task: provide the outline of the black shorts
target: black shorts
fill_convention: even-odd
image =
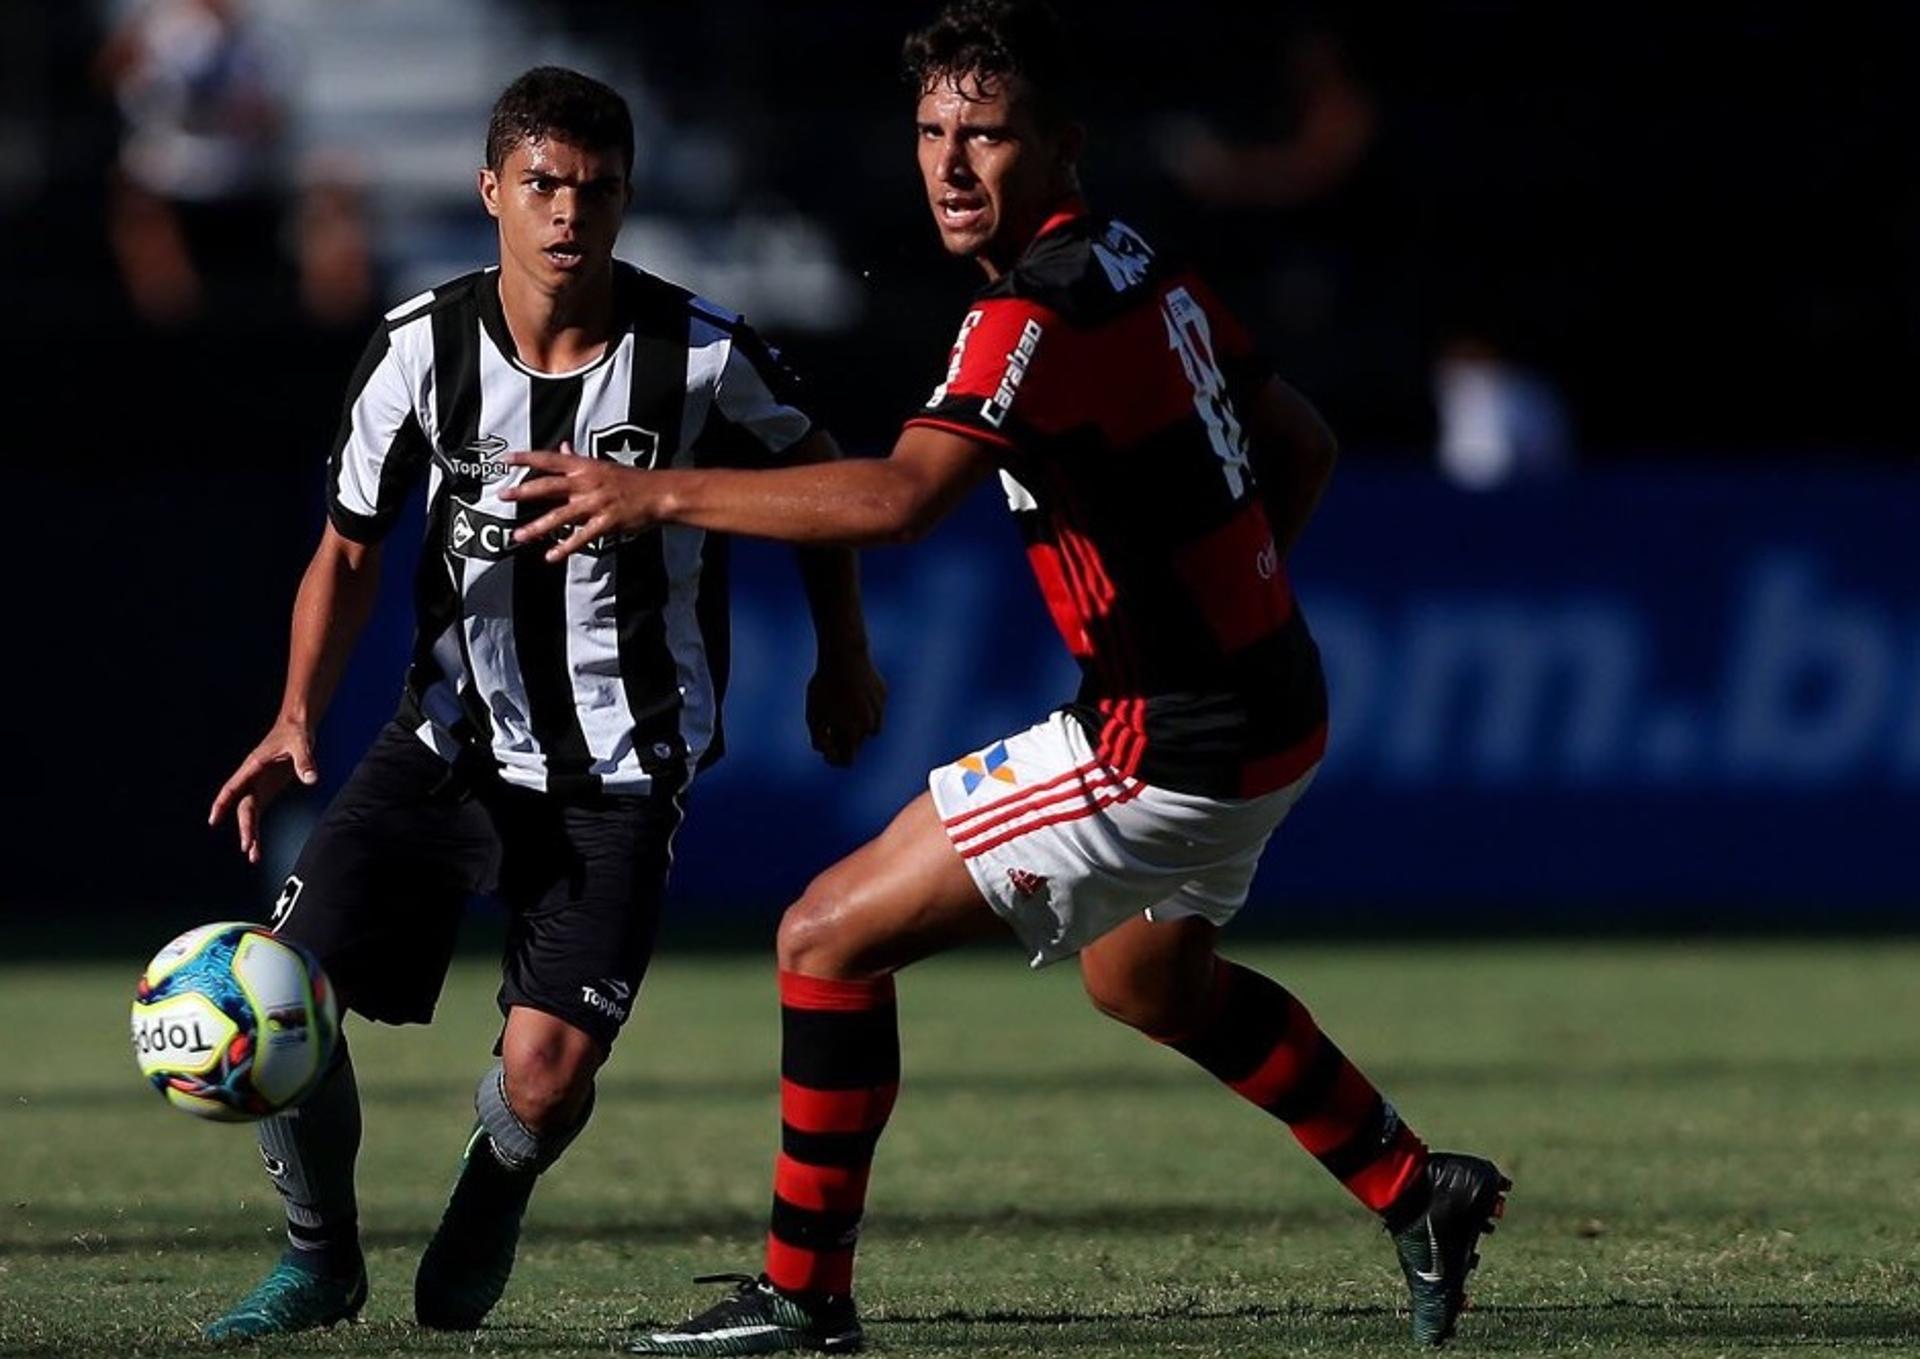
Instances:
[[[627,1017],[653,950],[670,860],[670,840],[682,817],[676,788],[638,795],[604,794],[565,800],[459,772],[397,723],[384,728],[312,832],[275,907],[274,929],[315,951],[345,1007],[374,1020],[396,1024],[430,1022],[453,953],[460,919],[469,896],[493,887],[508,912],[509,926],[499,1003],[503,1013],[517,1004],[559,1017],[609,1046]]]

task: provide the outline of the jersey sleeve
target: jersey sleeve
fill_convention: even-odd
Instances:
[[[715,381],[707,420],[697,447],[701,464],[752,468],[785,464],[789,452],[812,432],[815,423],[802,408],[799,380],[777,353],[743,320],[731,324],[724,362]]]
[[[1016,448],[1023,432],[1057,429],[1068,422],[1059,406],[1068,393],[1065,385],[1033,379],[1032,373],[1041,360],[1072,342],[1066,326],[1053,312],[1025,298],[995,298],[981,301],[965,316],[950,352],[946,375],[920,411],[905,422],[908,427],[921,426],[946,429],[1003,449]]]
[[[329,519],[340,534],[356,542],[373,543],[385,537],[430,459],[431,447],[414,406],[412,388],[385,326],[375,334],[351,379],[344,410],[327,467],[327,504]]]

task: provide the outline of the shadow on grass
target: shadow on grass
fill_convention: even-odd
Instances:
[[[1531,1353],[1608,1346],[1675,1346],[1720,1351],[1727,1345],[1824,1348],[1843,1343],[1902,1349],[1920,1340],[1920,1311],[1876,1304],[1839,1301],[1819,1303],[1761,1302],[1726,1304],[1612,1299],[1591,1303],[1520,1304],[1475,1308],[1462,1319],[1462,1338],[1477,1348]],[[884,1340],[895,1326],[912,1333],[896,1338],[920,1347],[1028,1339],[1046,1351],[1128,1345],[1163,1346],[1229,1342],[1220,1326],[1257,1325],[1302,1341],[1354,1339],[1355,1323],[1372,1332],[1374,1322],[1398,1335],[1405,1315],[1390,1307],[1249,1304],[1230,1307],[1168,1305],[1095,1315],[1043,1310],[952,1309],[921,1314],[895,1310],[869,1318],[867,1326]]]
[[[1094,1314],[1038,1309],[950,1309],[930,1312],[880,1311],[867,1317],[868,1336],[886,1350],[1003,1353],[1101,1352],[1150,1354],[1197,1346],[1219,1354],[1272,1354],[1277,1346],[1301,1345],[1323,1353],[1397,1351],[1404,1343],[1405,1315],[1387,1306],[1248,1305],[1225,1307],[1170,1304]],[[1619,1350],[1665,1354],[1742,1352],[1753,1349],[1835,1349],[1905,1352],[1920,1335],[1920,1318],[1912,1311],[1879,1304],[1845,1302],[1716,1304],[1612,1299],[1594,1302],[1499,1306],[1475,1309],[1463,1320],[1461,1342],[1476,1351],[1533,1354]],[[487,1327],[477,1336],[427,1332],[401,1322],[384,1322],[289,1339],[279,1352],[322,1354],[606,1353],[614,1337],[656,1325],[654,1320],[631,1318],[609,1324],[514,1324]],[[113,1326],[84,1338],[51,1334],[26,1341],[0,1340],[0,1356],[208,1354],[208,1346],[189,1337]]]
[[[870,1223],[869,1236],[877,1241],[894,1241],[919,1235],[950,1236],[985,1230],[1009,1234],[1098,1233],[1141,1235],[1192,1233],[1244,1234],[1272,1230],[1278,1225],[1330,1229],[1356,1220],[1344,1204],[1333,1203],[1320,1210],[1279,1212],[1272,1207],[1131,1202],[1123,1206],[1095,1204],[1058,1210],[1034,1210],[997,1206],[934,1212],[889,1212]],[[604,1244],[679,1245],[705,1238],[740,1241],[744,1249],[756,1249],[765,1231],[765,1212],[732,1210],[680,1211],[644,1218],[581,1222],[564,1220],[528,1221],[521,1240],[528,1245]],[[23,1258],[52,1258],[276,1248],[278,1237],[257,1223],[208,1230],[80,1229],[53,1239],[23,1240],[0,1238],[0,1255]],[[424,1247],[432,1223],[404,1226],[363,1225],[361,1239],[366,1249]],[[57,1218],[53,1214],[33,1225],[37,1233],[55,1232]]]
[[[1802,1084],[1808,1081],[1876,1081],[1911,1076],[1912,1061],[1902,1055],[1852,1058],[1616,1059],[1569,1062],[1564,1054],[1547,1054],[1538,1059],[1495,1063],[1379,1062],[1377,1074],[1393,1086],[1440,1084],[1465,1090],[1529,1088],[1659,1088],[1728,1079],[1754,1084]],[[910,1073],[906,1089],[910,1094],[987,1096],[1138,1093],[1210,1088],[1206,1078],[1186,1063],[1170,1060],[1153,1064],[1045,1070],[1012,1069]],[[614,1072],[598,1079],[601,1099],[658,1103],[690,1100],[771,1098],[779,1088],[772,1057],[764,1073],[663,1078]],[[0,1114],[30,1114],[35,1110],[83,1110],[152,1101],[131,1076],[127,1081],[39,1093],[0,1090]],[[404,1106],[468,1102],[475,1076],[465,1072],[442,1079],[382,1081],[377,1072],[363,1074],[363,1096],[370,1104]]]
[[[20,1343],[0,1340],[0,1359],[99,1359],[106,1355],[137,1355],[144,1359],[161,1359],[168,1356],[252,1355],[264,1359],[290,1354],[323,1356],[519,1354],[604,1356],[616,1352],[612,1342],[623,1331],[605,1326],[487,1326],[477,1333],[428,1331],[406,1323],[363,1323],[276,1339],[270,1346],[237,1349],[204,1342],[190,1329],[168,1325],[113,1328],[84,1337],[50,1335]]]

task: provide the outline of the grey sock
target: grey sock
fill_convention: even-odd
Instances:
[[[296,1251],[313,1257],[329,1273],[354,1273],[360,1265],[354,1171],[361,1135],[361,1114],[353,1065],[343,1037],[333,1064],[314,1091],[295,1108],[256,1124],[261,1158],[283,1199],[289,1244]]]
[[[482,1077],[476,1090],[475,1105],[480,1125],[486,1132],[492,1154],[502,1167],[510,1171],[537,1175],[551,1166],[584,1128],[593,1110],[595,1096],[591,1092],[577,1119],[569,1127],[559,1131],[536,1132],[525,1125],[513,1111],[506,1097],[503,1066],[497,1061]]]

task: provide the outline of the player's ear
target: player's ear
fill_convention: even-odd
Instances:
[[[477,190],[489,215],[497,219],[500,215],[499,192],[499,175],[491,167],[483,166],[477,171]]]

